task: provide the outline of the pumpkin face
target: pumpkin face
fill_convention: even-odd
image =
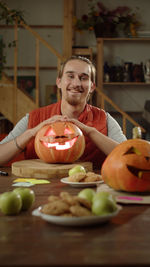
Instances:
[[[117,190],[121,190],[131,192],[139,192],[150,191],[150,142],[140,139],[131,139],[126,141],[125,141],[117,146],[107,157],[102,166],[101,172],[103,180],[111,187]]]
[[[51,124],[45,126],[40,129],[37,134],[35,138],[35,150],[39,158],[48,163],[71,163],[75,161],[80,158],[84,151],[85,147],[85,139],[83,134],[81,130],[74,124],[70,122],[62,122],[58,121]]]

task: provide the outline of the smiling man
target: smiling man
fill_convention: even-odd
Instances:
[[[48,106],[39,108],[31,112],[21,119],[7,137],[1,141],[0,146],[1,151],[0,158],[0,166],[12,159],[18,153],[25,149],[25,159],[37,158],[34,148],[34,139],[36,134],[41,127],[58,120],[61,121],[70,121],[76,124],[84,133],[86,144],[84,153],[80,159],[82,161],[89,161],[93,162],[94,168],[100,168],[107,155],[120,143],[126,140],[126,138],[117,122],[110,116],[110,114],[101,109],[88,104],[87,104],[90,94],[95,90],[95,81],[96,71],[94,66],[88,58],[73,56],[62,64],[59,74],[56,80],[57,87],[61,90],[61,101]]]
[[[89,94],[92,93],[95,87],[95,81],[91,81],[92,71],[91,66],[87,64],[87,62],[79,60],[71,60],[66,63],[66,64],[63,71],[63,76],[60,71],[60,76],[57,80],[57,85],[59,89],[60,87],[62,94],[62,113],[64,108],[64,110],[66,110],[65,106],[70,104],[71,108],[71,113],[73,109],[76,114],[77,112],[77,118],[79,117],[78,116],[83,110],[86,104]],[[69,117],[73,117],[72,116],[69,112]]]

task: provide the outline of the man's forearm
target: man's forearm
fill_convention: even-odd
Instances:
[[[119,143],[113,140],[107,136],[106,136],[98,131],[98,130],[92,127],[88,127],[90,128],[88,134],[87,134],[90,139],[95,143],[95,145],[107,155],[116,147]]]
[[[24,150],[26,146],[33,137],[33,134],[32,129],[28,129],[22,134],[16,138],[6,143],[0,144],[0,152],[1,150],[0,157],[0,164],[1,166],[6,163],[13,159],[14,157]]]

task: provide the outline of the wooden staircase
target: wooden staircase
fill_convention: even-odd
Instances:
[[[28,32],[28,33],[33,35],[35,38],[36,47],[35,52],[35,56],[36,60],[35,67],[36,87],[35,90],[35,100],[34,100],[24,91],[17,87],[17,72],[18,66],[17,62],[18,54],[18,48],[17,44],[14,50],[14,80],[10,79],[5,73],[2,73],[2,78],[0,81],[0,113],[14,125],[18,122],[19,119],[23,117],[27,113],[34,109],[39,107],[39,70],[40,66],[39,61],[40,57],[39,56],[40,52],[39,45],[41,43],[46,47],[47,47],[49,51],[55,55],[57,59],[57,63],[58,69],[60,65],[62,60],[64,60],[64,57],[58,52],[49,44],[36,32],[30,27],[23,22],[21,22],[20,25],[25,28]],[[16,22],[14,29],[15,42],[18,43],[18,26]],[[60,97],[58,91],[57,99],[61,98]]]
[[[5,73],[2,74],[2,78],[0,81],[0,114],[1,112],[4,116],[6,118],[11,122],[14,124],[14,121],[18,121],[27,113],[37,107],[37,105],[29,95],[24,91],[19,89],[20,88],[15,88],[14,83],[14,81],[8,77]],[[14,97],[15,93],[16,95],[16,100]]]
[[[56,56],[57,60],[57,66],[59,70],[60,63],[64,60],[64,56],[59,53],[36,32],[30,27],[23,22],[19,24],[30,33],[34,36],[35,41],[36,45],[35,55],[36,61],[35,66],[36,86],[35,101],[25,92],[21,90],[17,87],[17,63],[18,49],[17,45],[14,49],[14,81],[11,80],[7,75],[3,73],[2,78],[0,81],[0,111],[8,120],[14,124],[27,113],[35,108],[39,107],[39,68],[40,66],[39,61],[39,57],[40,51],[39,43],[41,43],[52,53]],[[133,125],[133,127],[136,126],[140,127],[140,125],[135,121],[127,114],[122,110],[108,97],[97,87],[97,97],[101,97],[103,102],[105,101],[109,103],[122,115],[123,119],[123,130],[126,134],[126,121],[129,120]],[[14,27],[14,34],[16,43],[18,43],[18,27],[17,22]],[[142,132],[145,132],[145,128],[141,127]],[[58,92],[57,99],[61,97]],[[69,24],[66,20],[66,24],[69,25]],[[65,28],[64,31],[65,33]]]

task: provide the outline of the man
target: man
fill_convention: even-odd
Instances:
[[[61,91],[61,101],[45,107],[42,107],[33,111],[28,114],[20,121],[17,124],[7,137],[0,142],[0,166],[12,159],[20,152],[25,149],[25,158],[28,159],[37,157],[34,148],[34,138],[39,129],[43,126],[57,120],[63,121],[68,120],[76,124],[84,133],[86,141],[86,146],[85,151],[80,160],[85,161],[92,161],[95,168],[100,168],[106,156],[121,142],[126,140],[126,138],[123,134],[121,129],[117,122],[107,113],[103,110],[88,104],[87,103],[89,96],[95,89],[95,79],[96,71],[94,65],[86,58],[73,56],[65,62],[63,64],[56,81],[57,86]]]

